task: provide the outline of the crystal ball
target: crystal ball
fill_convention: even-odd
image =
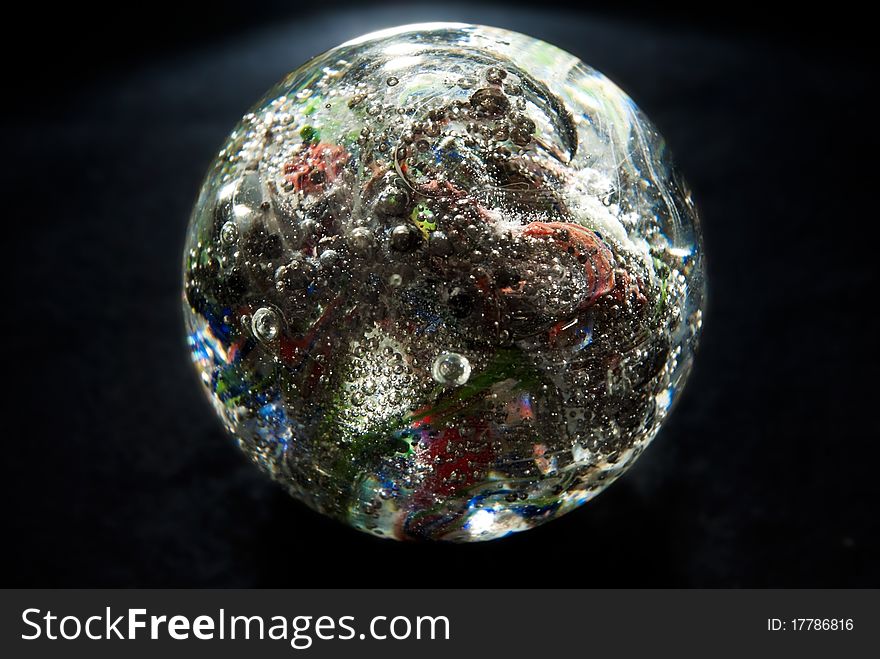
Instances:
[[[379,31],[347,42],[307,62],[276,85],[235,126],[207,173],[190,221],[184,255],[184,313],[188,344],[201,381],[221,421],[253,461],[305,505],[365,532],[387,538],[459,541],[489,540],[538,526],[584,504],[632,465],[659,430],[690,370],[700,328],[704,281],[698,216],[687,186],[672,166],[662,137],[629,97],[603,75],[551,44],[503,29],[461,24],[424,24]]]

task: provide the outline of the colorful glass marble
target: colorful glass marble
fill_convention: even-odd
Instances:
[[[309,61],[272,89],[236,126],[208,172],[193,212],[184,257],[184,305],[189,345],[202,382],[220,418],[248,456],[304,503],[368,533],[397,539],[484,540],[535,527],[583,504],[627,469],[657,433],[690,368],[701,323],[703,272],[698,217],[687,188],[671,165],[663,140],[630,98],[602,75],[555,46],[506,30],[468,25],[432,24],[401,27],[360,37]]]

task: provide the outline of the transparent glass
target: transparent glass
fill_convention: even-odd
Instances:
[[[211,165],[192,214],[184,257],[185,326],[194,362],[217,413],[248,456],[305,504],[368,533],[401,539],[484,540],[535,527],[583,504],[625,471],[656,435],[690,369],[701,322],[703,271],[698,217],[686,185],[675,173],[661,137],[630,99],[603,75],[552,45],[506,30],[470,25],[432,24],[401,27],[364,36],[320,55],[286,77],[242,118]]]

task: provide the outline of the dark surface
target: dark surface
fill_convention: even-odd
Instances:
[[[466,8],[361,8],[287,15],[272,22],[215,18],[205,31],[176,29],[169,47],[150,49],[135,39],[134,57],[109,49],[97,71],[63,73],[64,53],[57,53],[56,69],[17,67],[25,93],[5,109],[4,211],[8,278],[2,328],[5,351],[3,484],[5,492],[2,585],[49,586],[880,586],[878,442],[874,415],[877,323],[867,320],[877,287],[876,265],[860,253],[876,243],[876,110],[868,102],[876,63],[837,33],[823,39],[683,20],[470,6]],[[225,437],[197,384],[184,347],[180,306],[180,263],[186,220],[204,171],[233,123],[277,79],[312,55],[373,28],[427,19],[481,22],[524,31],[579,55],[629,92],[666,135],[702,209],[710,291],[701,349],[692,378],[667,426],[629,475],[584,508],[542,528],[492,543],[464,546],[398,544],[368,537],[311,513],[262,476]],[[95,65],[96,45],[70,58]]]

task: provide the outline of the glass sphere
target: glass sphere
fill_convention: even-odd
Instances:
[[[672,167],[662,139],[629,97],[602,75],[553,45],[506,30],[470,25],[434,24],[399,27],[357,38],[311,60],[276,85],[235,127],[208,172],[192,214],[184,257],[184,319],[192,357],[215,410],[247,455],[306,505],[368,533],[397,539],[486,540],[534,527],[582,505],[623,473],[656,435],[690,369],[701,322],[703,271],[698,219],[688,189]]]

